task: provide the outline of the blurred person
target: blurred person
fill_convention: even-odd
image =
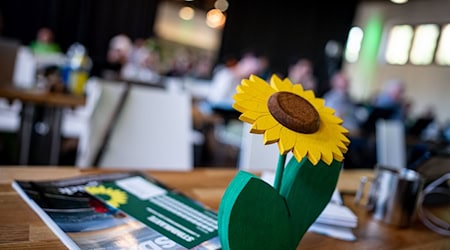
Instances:
[[[248,78],[252,74],[256,75],[261,71],[260,59],[252,54],[246,54],[235,64],[228,66],[224,65],[220,65],[214,71],[208,95],[205,100],[201,100],[195,105],[202,117],[197,120],[204,120],[206,121],[211,120],[223,122],[226,124],[229,121],[238,117],[241,114],[232,108],[232,104],[234,103],[233,96],[236,92],[236,88],[244,78]]]
[[[194,63],[194,59],[192,53],[188,50],[184,48],[179,48],[181,49],[176,50],[171,63],[169,70],[166,72],[166,76],[170,76],[179,77],[184,76],[190,73],[192,69],[192,67]]]
[[[38,30],[35,40],[31,42],[30,47],[33,53],[37,55],[42,55],[46,54],[59,53],[61,52],[61,48],[58,44],[54,42],[54,35],[52,30],[46,27],[43,27]]]
[[[132,45],[131,39],[127,35],[123,34],[119,34],[113,37],[112,37],[109,43],[109,46],[106,57],[106,64],[105,71],[103,74],[104,77],[110,79],[116,79],[120,78],[120,73],[122,69],[123,65],[127,63],[130,51],[131,51]]]
[[[335,110],[335,115],[339,117],[343,120],[343,125],[349,132],[348,136],[349,136],[351,142],[348,147],[348,151],[344,160],[344,167],[348,169],[351,168],[366,168],[369,166],[375,166],[376,160],[375,143],[372,138],[363,133],[359,119],[357,117],[357,113],[359,113],[361,108],[352,100],[349,94],[350,81],[348,76],[344,71],[339,71],[334,73],[330,80],[330,90],[323,95],[325,101],[325,105]]]
[[[335,73],[332,77],[330,83],[332,88],[327,92],[325,93],[323,97],[327,106],[333,108],[335,111],[335,115],[339,117],[344,120],[343,126],[348,129],[351,135],[359,133],[359,125],[357,120],[355,116],[356,106],[353,100],[351,100],[349,93],[350,81],[347,75],[344,72],[340,71]]]
[[[317,86],[316,79],[313,74],[314,68],[313,63],[308,59],[302,58],[297,60],[289,66],[288,71],[288,76],[287,76],[291,82],[295,84],[299,83],[302,84],[302,85],[305,90],[311,90],[316,91]]]
[[[205,156],[210,160],[221,162],[221,160],[224,156],[224,145],[231,145],[230,142],[235,140],[229,138],[240,138],[241,134],[242,124],[238,119],[240,113],[232,108],[232,104],[234,103],[233,96],[236,92],[236,87],[240,84],[243,79],[248,78],[251,74],[258,75],[261,71],[261,63],[260,58],[251,53],[247,53],[239,60],[235,64],[227,65],[218,65],[214,71],[211,82],[209,93],[205,100],[201,101],[193,108],[197,110],[194,114],[194,121],[196,121],[196,128],[203,133],[205,140],[203,151]],[[227,157],[233,158],[237,157],[232,149]]]
[[[252,54],[245,54],[234,66],[228,67],[222,67],[216,71],[213,76],[212,81],[211,89],[207,98],[207,101],[214,107],[220,107],[224,109],[233,110],[232,105],[234,101],[232,98],[236,91],[236,88],[244,78],[248,78],[252,74],[258,75],[261,71],[261,65],[262,66],[260,58]]]
[[[261,65],[260,67],[260,71],[258,75],[258,76],[267,81],[270,81],[270,79],[273,73],[271,70],[270,66],[270,60],[268,56],[264,55],[263,54],[260,58]]]
[[[397,79],[390,79],[384,84],[383,88],[375,97],[372,104],[376,107],[384,108],[392,110],[392,114],[389,118],[394,119],[405,120],[407,115],[407,110],[409,103],[405,102],[404,94],[405,92],[405,84],[403,80]]]
[[[135,39],[133,44],[128,55],[127,63],[130,63],[134,65],[141,66],[145,66],[147,58],[148,58],[149,54],[150,53],[148,48],[146,47],[146,43],[145,39],[141,38],[136,38],[138,39]]]
[[[145,63],[146,67],[147,67],[151,70],[158,73],[159,75],[161,72],[161,50],[156,40],[152,38],[150,38],[146,40],[146,46],[148,49],[149,53]]]
[[[123,66],[121,72],[121,77],[128,80],[151,83],[159,83],[160,79],[159,71],[155,70],[156,65],[154,54],[151,52],[146,40],[142,38],[136,38],[132,46],[128,55],[127,62]]]
[[[205,54],[201,54],[198,58],[195,63],[192,70],[191,75],[192,77],[200,79],[209,79],[211,76],[213,68],[213,61],[210,55]]]

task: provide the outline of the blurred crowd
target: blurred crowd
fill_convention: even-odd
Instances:
[[[158,82],[162,76],[189,76],[202,79],[210,79],[214,61],[213,55],[207,52],[197,53],[186,48],[181,47],[177,48],[169,55],[163,50],[157,39],[153,38],[136,38],[134,41],[124,34],[118,34],[110,40],[107,56],[107,64],[103,73],[106,78],[119,78],[138,81],[151,82]]]
[[[445,136],[446,130],[438,125],[432,106],[421,115],[412,117],[410,111],[413,104],[405,95],[407,85],[401,78],[388,79],[377,92],[370,99],[363,103],[354,101],[349,92],[352,84],[358,84],[352,82],[347,72],[337,68],[333,72],[329,72],[329,79],[321,83],[327,90],[323,93],[318,93],[318,81],[316,77],[313,61],[307,58],[298,57],[290,62],[285,72],[272,72],[270,59],[265,55],[248,51],[237,57],[231,57],[218,64],[214,55],[205,51],[201,52],[184,47],[174,47],[169,55],[162,47],[158,40],[154,38],[137,38],[133,40],[125,34],[119,34],[111,38],[106,56],[106,63],[102,70],[102,77],[109,79],[116,79],[140,82],[157,83],[162,81],[164,77],[190,77],[209,81],[210,89],[204,99],[193,101],[194,128],[208,134],[219,124],[226,124],[238,118],[239,114],[232,107],[234,93],[241,80],[253,74],[267,80],[275,73],[281,78],[289,78],[294,84],[301,83],[305,89],[314,91],[316,96],[325,98],[326,105],[335,110],[335,114],[343,119],[343,126],[348,129],[352,142],[349,152],[348,167],[362,167],[376,163],[373,138],[375,131],[375,120],[380,119],[394,119],[404,123],[406,135],[415,137],[422,141],[433,140],[439,140]],[[51,29],[44,27],[37,32],[36,40],[30,44],[31,50],[37,55],[56,53],[61,53],[61,48],[55,43]],[[371,158],[373,162],[366,163]]]

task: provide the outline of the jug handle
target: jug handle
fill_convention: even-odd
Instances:
[[[355,195],[354,203],[357,205],[360,205],[361,200],[364,194],[364,189],[366,184],[369,180],[370,179],[366,176],[362,176],[360,179],[360,181],[359,186]]]
[[[450,194],[450,190],[447,188],[440,188],[439,185],[449,181],[450,179],[450,173],[448,173],[443,175],[428,185],[423,191],[418,200],[418,213],[419,217],[425,226],[437,233],[446,236],[450,236],[450,224],[446,221],[437,217],[427,210],[424,206],[423,202],[426,195],[437,193],[449,196]]]

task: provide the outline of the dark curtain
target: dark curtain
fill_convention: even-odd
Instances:
[[[223,33],[223,44],[219,54],[219,59],[224,60],[229,57],[239,57],[244,51],[253,51],[266,56],[270,59],[272,71],[286,75],[289,63],[295,59],[301,57],[309,58],[315,64],[315,74],[318,79],[319,95],[328,89],[329,68],[337,65],[329,65],[331,61],[326,58],[324,49],[327,42],[331,40],[335,40],[344,46],[353,20],[357,5],[359,1],[355,0],[327,2],[317,1],[284,1],[230,0],[230,6],[227,12],[227,21]]]
[[[73,42],[79,42],[86,46],[96,68],[101,68],[104,64],[109,41],[113,36],[123,32],[133,39],[140,37],[145,38],[153,36],[153,25],[159,0],[45,0],[2,0],[0,4],[0,10],[3,17],[3,28],[0,35],[17,39],[26,45],[35,39],[37,30],[42,27],[48,27],[54,31],[56,41],[65,52]]]

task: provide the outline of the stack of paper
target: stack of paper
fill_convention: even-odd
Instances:
[[[358,220],[357,217],[348,207],[344,206],[339,191],[335,190],[331,199],[329,203],[321,214],[308,230],[308,231],[317,233],[321,234],[338,239],[349,241],[353,241],[356,240],[356,236],[353,234],[352,229],[357,227]],[[269,171],[263,171],[261,178],[272,185],[274,178],[274,173]]]
[[[343,205],[338,203],[334,203],[333,200],[327,206],[322,213],[309,229],[309,231],[326,235],[335,238],[351,241],[356,240],[356,238],[352,231],[352,229],[357,227],[357,218],[355,214],[347,207]],[[337,191],[334,192],[337,193]]]

